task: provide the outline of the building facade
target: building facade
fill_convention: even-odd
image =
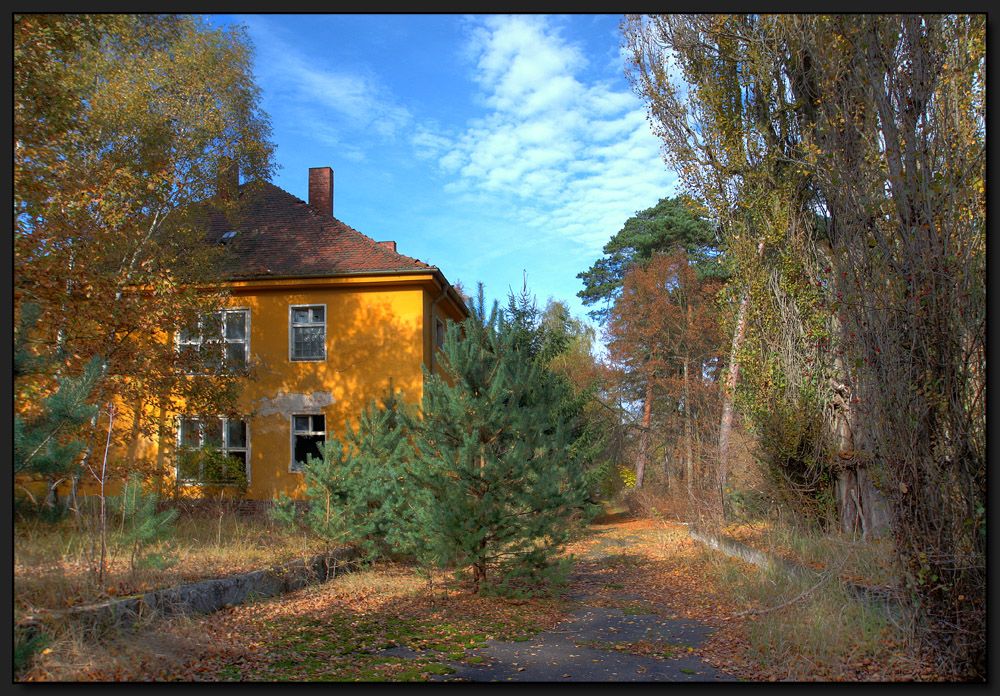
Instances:
[[[130,456],[154,460],[162,469],[174,471],[179,491],[195,495],[210,478],[204,457],[186,455],[208,451],[223,455],[229,475],[245,499],[271,499],[283,492],[297,499],[304,496],[302,464],[327,438],[344,435],[347,421],[355,422],[363,409],[391,389],[413,404],[421,400],[424,366],[433,373],[446,322],[466,319],[469,313],[459,293],[448,283],[440,269],[397,252],[395,242],[376,242],[333,217],[333,172],[328,168],[309,169],[309,202],[305,202],[267,182],[247,183],[229,182],[238,195],[248,195],[251,185],[255,194],[235,225],[220,216],[212,219],[208,241],[229,246],[228,305],[175,337],[178,352],[198,352],[205,361],[252,373],[243,389],[237,418],[191,413],[156,414],[172,424],[160,437],[132,442]]]

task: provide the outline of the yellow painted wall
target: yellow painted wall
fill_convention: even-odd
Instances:
[[[422,394],[422,364],[429,364],[434,348],[432,314],[457,321],[465,317],[448,297],[441,299],[441,289],[428,275],[387,281],[383,278],[358,278],[242,283],[233,287],[228,307],[250,309],[250,353],[255,379],[247,382],[239,406],[248,415],[250,479],[244,498],[273,499],[280,491],[300,499],[304,493],[304,474],[290,471],[292,459],[292,415],[323,413],[328,433],[342,437],[348,418],[355,425],[359,414],[373,398],[379,399],[390,386],[411,403],[418,403]],[[290,307],[294,305],[326,305],[326,359],[321,361],[294,361],[290,359]],[[172,432],[161,441],[144,440],[133,445],[132,454],[172,466],[175,436]],[[201,495],[197,487],[181,486],[194,496]],[[162,414],[171,420],[178,414]]]

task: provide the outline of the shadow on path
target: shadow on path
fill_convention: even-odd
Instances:
[[[698,647],[715,628],[698,621],[651,613],[639,613],[636,607],[650,608],[651,604],[626,594],[617,594],[613,600],[623,608],[595,605],[607,603],[599,598],[604,581],[598,574],[600,566],[616,550],[626,548],[629,540],[608,543],[603,541],[578,560],[569,581],[576,594],[566,595],[575,609],[554,628],[520,640],[504,641],[490,640],[474,653],[485,661],[477,663],[441,661],[456,671],[450,674],[431,676],[432,681],[610,682],[615,681],[716,682],[735,680],[702,660],[697,653]],[[404,647],[396,647],[383,651],[388,655],[410,659],[423,655]]]
[[[552,630],[541,633],[524,642],[487,641],[487,647],[477,652],[488,661],[478,665],[452,664],[456,673],[434,677],[436,681],[708,681],[729,681],[733,679],[705,663],[687,648],[695,648],[712,629],[696,622],[662,618],[656,615],[628,615],[619,609],[585,606],[573,611],[568,619],[559,624]],[[636,656],[614,650],[614,644],[648,642],[661,657]]]

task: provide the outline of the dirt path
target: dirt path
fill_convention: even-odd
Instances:
[[[486,650],[482,651],[488,662],[484,664],[457,664],[453,674],[434,677],[439,681],[692,681],[730,681],[734,680],[706,663],[695,652],[709,630],[703,624],[675,619],[666,619],[655,614],[627,615],[622,610],[583,606],[572,611],[570,617],[551,630],[540,633],[528,642],[508,642],[488,641]],[[644,643],[655,656],[644,657],[623,652],[626,647]]]
[[[478,653],[485,663],[448,663],[456,672],[432,677],[436,681],[587,681],[735,681],[734,677],[725,674],[704,661],[697,651],[714,627],[701,621],[680,618],[668,608],[624,591],[625,584],[612,581],[619,571],[643,564],[642,554],[654,544],[655,527],[632,528],[611,524],[593,534],[588,543],[577,545],[578,560],[570,577],[570,592],[566,597],[572,609],[566,619],[526,641],[489,641]],[[401,657],[413,655],[406,648],[398,648],[389,652]]]

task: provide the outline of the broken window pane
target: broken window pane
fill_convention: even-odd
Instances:
[[[228,447],[233,448],[246,448],[246,424],[242,420],[230,419],[227,424],[228,432]]]
[[[315,458],[321,458],[319,448],[319,444],[325,442],[325,437],[320,435],[297,435],[295,438],[295,444],[294,459],[297,464],[305,464],[309,455]]]

